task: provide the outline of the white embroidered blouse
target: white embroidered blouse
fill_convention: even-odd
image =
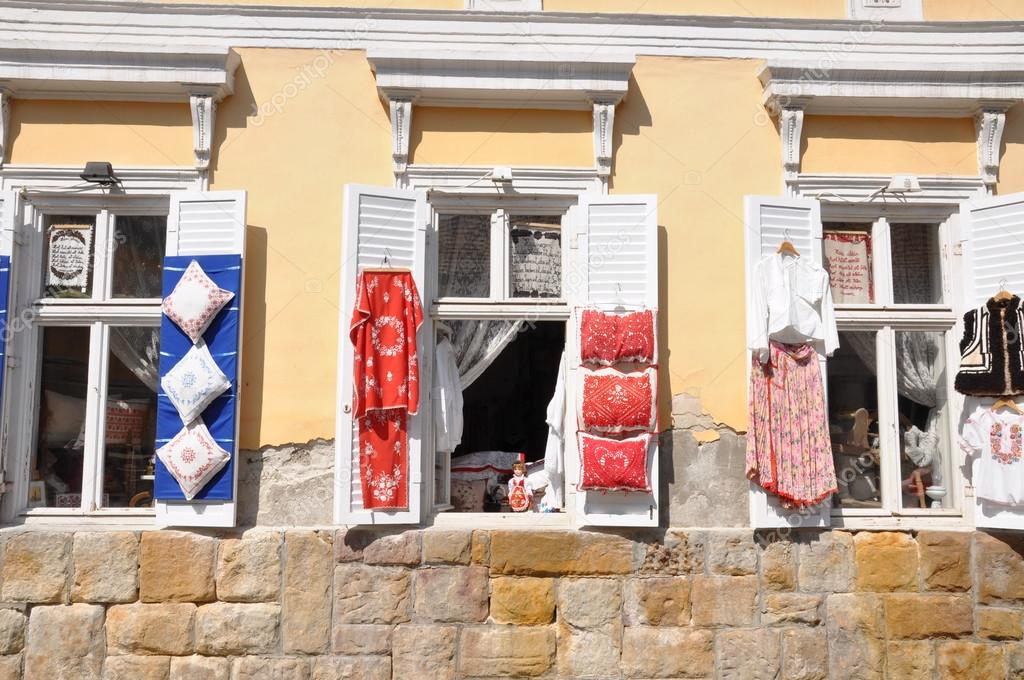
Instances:
[[[748,348],[757,354],[762,363],[767,360],[769,340],[790,344],[810,343],[830,357],[839,346],[838,335],[828,273],[805,257],[797,257],[776,253],[763,258],[757,265],[751,283],[754,293],[748,333]]]

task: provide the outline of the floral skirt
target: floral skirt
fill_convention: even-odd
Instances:
[[[407,413],[404,408],[382,410],[372,410],[359,420],[359,438],[361,482],[364,509],[406,509],[408,505],[407,477],[408,473],[408,448]]]
[[[813,506],[837,491],[837,485],[826,414],[826,404],[817,352],[808,344],[793,345],[771,342],[769,362],[762,366],[754,356],[751,373],[750,406],[750,428],[748,433],[746,465],[748,477],[767,491],[781,498],[787,507]]]

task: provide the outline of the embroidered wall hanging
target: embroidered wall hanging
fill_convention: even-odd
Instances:
[[[652,310],[645,310],[623,314],[607,312],[595,309],[581,309],[576,311],[579,315],[581,362],[608,366],[618,363],[635,363],[652,364],[656,363],[656,313]]]
[[[652,435],[648,433],[620,440],[606,438],[581,432],[578,436],[581,468],[579,490],[589,490],[650,491],[650,483],[647,471],[647,460]]]
[[[636,431],[654,432],[657,425],[657,370],[652,367],[639,372],[623,373],[611,367],[597,370],[580,369],[581,379],[579,383],[579,429],[593,433],[612,433]]]

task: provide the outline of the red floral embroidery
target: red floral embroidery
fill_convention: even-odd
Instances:
[[[585,309],[580,312],[581,346],[581,362],[608,365],[625,362],[653,364],[656,360],[656,346],[655,315],[652,310],[647,310],[625,314],[608,313],[592,309]]]
[[[580,490],[609,490],[650,491],[650,484],[647,472],[647,461],[651,438],[651,434],[644,434],[636,437],[620,440],[609,439],[579,432],[579,446],[581,465]]]
[[[651,368],[635,373],[625,373],[609,368],[595,371],[582,369],[580,408],[579,420],[581,429],[594,432],[655,431],[657,423],[656,394],[656,369]]]
[[[172,292],[162,303],[162,312],[183,330],[194,343],[198,343],[221,309],[235,297],[235,293],[219,288],[216,284],[205,272],[196,260],[192,260]]]
[[[1008,465],[1019,462],[1022,457],[1022,427],[1018,424],[1012,424],[1009,428],[1010,447],[1008,451],[1004,450],[1003,443],[1004,426],[1003,422],[995,421],[992,426],[990,432],[990,444],[993,458],[1001,464]]]

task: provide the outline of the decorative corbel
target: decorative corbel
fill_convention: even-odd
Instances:
[[[392,127],[392,154],[393,172],[395,176],[396,185],[401,186],[408,166],[409,144],[414,96],[391,96],[388,98],[390,116]]]
[[[977,140],[977,152],[979,172],[985,184],[991,188],[997,183],[1000,160],[1000,149],[1005,126],[1006,110],[1011,106],[1013,102],[994,101],[992,102],[982,102],[974,117]]]
[[[4,165],[5,160],[8,153],[8,142],[10,126],[9,124],[12,92],[9,88],[0,85],[0,168]]]
[[[189,97],[192,120],[195,166],[202,176],[207,175],[211,158],[212,140],[217,101],[211,92],[191,92]]]
[[[615,107],[620,99],[603,97],[592,98],[593,114],[593,138],[595,161],[598,176],[606,186],[609,176],[610,178],[613,153],[613,138]]]
[[[801,167],[801,156],[802,134],[805,108],[810,98],[787,97],[773,104],[777,107],[781,142],[781,155],[784,185],[797,180]]]

